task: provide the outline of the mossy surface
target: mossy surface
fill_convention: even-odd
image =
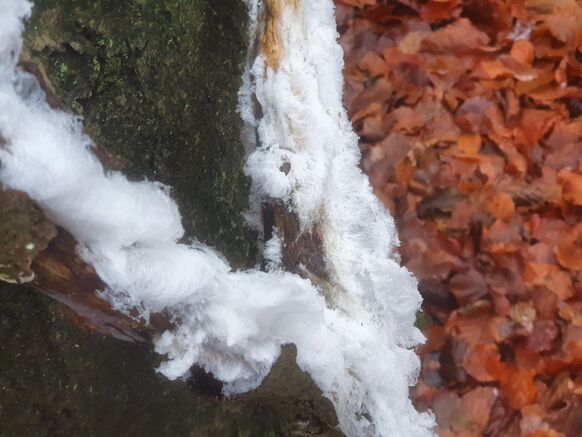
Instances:
[[[63,318],[64,307],[35,292],[22,287],[4,285],[0,284],[0,437],[54,437],[58,436],[103,437],[257,436],[280,435],[281,424],[277,424],[271,409],[250,404],[232,403],[209,399],[189,390],[185,382],[171,382],[155,372],[155,368],[160,359],[144,345],[121,342],[111,338],[83,332]]]
[[[251,265],[255,256],[254,236],[245,226],[241,214],[247,208],[248,182],[243,174],[244,151],[240,141],[241,120],[236,112],[238,91],[246,49],[246,11],[241,0],[36,0],[32,19],[28,24],[24,56],[39,65],[57,96],[69,110],[84,117],[87,129],[97,144],[120,158],[124,172],[132,178],[156,180],[173,187],[173,196],[178,201],[188,236],[216,247],[238,266]]]

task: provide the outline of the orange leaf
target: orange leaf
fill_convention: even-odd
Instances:
[[[372,51],[370,51],[362,58],[358,64],[358,67],[364,71],[369,72],[370,76],[374,77],[383,75],[387,73],[387,66],[382,57],[376,53]]]
[[[555,294],[561,299],[564,300],[568,299],[574,295],[574,290],[572,280],[570,274],[558,268],[559,267],[552,266],[553,268],[545,282],[547,288]]]
[[[552,264],[547,263],[531,262],[527,262],[524,270],[523,277],[525,282],[530,284],[537,285],[541,284],[550,273],[552,268]]]
[[[515,206],[513,200],[511,196],[505,193],[500,192],[496,192],[489,196],[486,202],[485,208],[487,212],[488,212],[496,218],[502,220],[506,221],[510,220],[513,216],[515,212]]]
[[[576,1],[574,0],[566,2],[553,10],[552,14],[548,15],[545,21],[549,28],[551,33],[559,40],[566,43],[574,41],[577,35],[582,29],[582,9]]]
[[[552,111],[542,110],[530,108],[525,108],[522,114],[520,122],[520,126],[515,132],[515,138],[518,143],[529,146],[537,144],[551,128],[557,119],[557,114]]]
[[[558,176],[558,182],[562,185],[563,195],[564,200],[575,205],[582,205],[582,174],[575,172],[567,170],[561,170]]]
[[[460,18],[451,24],[434,32],[424,39],[422,46],[423,50],[431,52],[446,53],[475,49],[485,46],[489,43],[490,39],[485,33],[479,30],[466,18]]]
[[[532,370],[518,369],[514,364],[510,370],[504,374],[500,386],[502,393],[507,400],[510,406],[514,409],[519,409],[535,400],[537,392],[533,379],[534,373]]]
[[[519,40],[514,42],[510,53],[513,58],[519,62],[529,65],[531,65],[534,59],[534,48],[531,42],[524,40]]]
[[[481,147],[481,135],[467,134],[465,135],[461,135],[458,140],[458,146],[460,151],[468,155],[477,155]]]
[[[582,362],[582,328],[573,326],[568,326],[564,340],[564,347],[565,351],[569,354],[574,362],[581,364]]]
[[[554,249],[554,253],[559,264],[568,269],[575,272],[582,270],[582,248],[578,245],[571,243],[565,243],[557,245]]]
[[[428,34],[428,32],[410,32],[399,42],[398,47],[403,54],[415,54],[419,52],[423,40]]]
[[[402,184],[408,184],[411,180],[414,175],[415,168],[412,164],[409,159],[405,159],[397,162],[395,166],[394,176],[397,183]]]
[[[353,6],[361,8],[367,5],[374,5],[376,4],[376,0],[340,0],[341,2],[351,6]]]
[[[432,0],[427,3],[423,4],[421,8],[421,18],[430,22],[434,22],[450,18],[460,2],[457,0]]]
[[[479,343],[469,349],[463,359],[463,366],[470,375],[477,380],[483,382],[492,382],[500,379],[504,370],[504,366],[500,359],[498,347],[493,343]]]

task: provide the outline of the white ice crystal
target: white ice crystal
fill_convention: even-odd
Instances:
[[[337,291],[330,309],[313,283],[276,268],[268,273],[257,271],[232,271],[225,259],[206,246],[177,244],[183,233],[180,215],[167,187],[155,182],[130,182],[121,173],[106,171],[92,151],[92,143],[76,117],[49,107],[35,78],[15,67],[21,46],[22,20],[31,12],[27,0],[0,0],[0,135],[6,143],[0,147],[0,180],[6,187],[27,192],[53,221],[69,231],[79,243],[79,252],[87,263],[91,263],[108,288],[101,293],[119,309],[141,308],[143,316],[166,309],[173,315],[177,328],[162,333],[155,343],[156,351],[168,357],[159,370],[171,379],[181,377],[196,363],[225,383],[225,394],[240,393],[258,387],[279,355],[283,344],[297,345],[297,360],[336,407],[342,430],[349,436],[431,435],[432,416],[416,411],[407,396],[418,370],[418,359],[411,348],[423,338],[413,325],[420,299],[413,276],[396,262],[392,254],[398,242],[392,220],[372,193],[367,178],[358,170],[358,146],[342,105],[342,52],[337,44],[332,0],[302,0],[296,8],[285,8],[279,29],[285,50],[278,70],[269,69],[259,54],[248,73],[241,94],[244,119],[259,132],[259,145],[249,158],[246,171],[252,176],[255,198],[276,198],[286,202],[306,229],[316,223],[321,226],[327,266]],[[267,256],[275,263],[280,262],[280,241],[267,242]],[[262,107],[262,116],[255,120],[248,101],[253,93]],[[259,4],[249,1],[251,16],[259,16]],[[291,165],[288,174],[279,170],[284,163]],[[259,26],[253,21],[253,33]]]

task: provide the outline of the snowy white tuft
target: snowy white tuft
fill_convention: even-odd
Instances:
[[[207,246],[177,244],[183,233],[180,215],[167,187],[155,182],[129,182],[121,173],[105,171],[92,151],[92,144],[77,118],[49,107],[35,78],[16,69],[21,43],[22,21],[31,12],[27,0],[0,0],[0,135],[7,143],[0,147],[0,181],[8,187],[27,192],[54,222],[71,232],[80,244],[79,253],[93,266],[109,288],[101,293],[122,311],[139,308],[143,317],[165,309],[174,316],[175,330],[164,332],[155,342],[156,351],[168,357],[159,370],[171,379],[181,377],[196,363],[224,382],[226,395],[256,389],[279,355],[282,344],[296,344],[299,366],[308,372],[336,408],[342,430],[349,436],[431,435],[432,416],[416,412],[407,396],[418,370],[418,359],[411,348],[423,339],[412,323],[420,300],[413,277],[396,263],[393,252],[398,243],[392,220],[373,195],[367,180],[358,169],[357,137],[353,134],[341,102],[342,78],[342,54],[336,39],[332,0],[302,0],[297,8],[285,8],[280,30],[284,51],[278,71],[267,68],[262,56],[256,57],[241,96],[256,94],[264,115],[255,121],[249,104],[243,102],[244,118],[258,129],[260,146],[250,155],[247,168],[258,196],[285,200],[306,229],[317,222],[322,226],[328,267],[338,291],[330,310],[318,290],[308,281],[279,269],[281,242],[277,239],[265,245],[273,271],[233,271],[222,257]],[[250,1],[251,16],[258,16],[260,7]],[[283,163],[291,164],[288,175],[279,169]]]

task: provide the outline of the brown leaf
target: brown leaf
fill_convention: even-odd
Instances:
[[[578,206],[582,205],[582,174],[575,172],[567,170],[562,170],[559,174],[559,182],[562,186],[564,199],[568,202]]]
[[[357,7],[363,7],[367,5],[374,5],[376,2],[376,0],[338,0],[345,4]]]
[[[564,267],[574,272],[582,271],[582,248],[579,244],[569,243],[563,243],[557,245],[554,249],[554,251],[557,261]]]
[[[568,299],[574,295],[574,290],[571,276],[566,272],[554,266],[553,267],[545,281],[545,284],[550,291],[557,295],[560,299],[564,300]]]
[[[500,192],[496,192],[487,197],[485,206],[485,210],[495,217],[496,219],[508,221],[512,218],[515,212],[515,206],[512,197],[505,193]]]
[[[406,106],[402,106],[393,111],[391,115],[396,121],[396,123],[393,128],[394,131],[402,131],[406,132],[411,133],[417,130],[422,127],[424,123],[417,112],[411,108]]]
[[[437,217],[450,215],[456,204],[464,198],[454,189],[443,189],[437,188],[431,195],[424,198],[418,206],[417,211],[418,217],[422,219],[425,218]]]
[[[445,1],[433,0],[426,3],[421,6],[421,18],[426,21],[433,22],[439,21],[445,19],[449,19],[453,14],[453,13],[459,4],[459,0],[449,0]]]
[[[512,306],[510,313],[510,318],[523,327],[529,334],[533,329],[533,323],[536,318],[536,311],[532,304],[528,302],[519,302]]]
[[[451,24],[434,32],[425,38],[422,43],[422,50],[434,53],[442,53],[459,52],[479,48],[488,44],[490,40],[488,36],[479,30],[466,18],[460,18]]]
[[[573,43],[577,35],[582,29],[582,9],[579,3],[574,0],[560,2],[561,4],[554,8],[552,12],[544,19],[554,37],[565,43]]]
[[[459,305],[463,306],[475,302],[485,295],[487,294],[487,285],[485,279],[482,274],[473,268],[472,268],[464,272],[459,273],[452,277],[449,284],[451,292],[453,293]]]
[[[472,377],[481,382],[490,382],[497,381],[501,378],[504,366],[501,360],[498,347],[493,343],[480,343],[475,345],[465,354],[463,362],[464,368]]]
[[[538,353],[541,352],[545,352],[550,350],[553,342],[556,338],[558,334],[557,328],[553,320],[535,320],[532,332],[528,337],[527,342],[527,347],[531,350]]]
[[[579,364],[582,364],[582,327],[578,327],[570,325],[566,328],[566,332],[564,340],[564,349],[570,356],[573,361]]]
[[[533,44],[529,41],[525,40],[518,40],[513,43],[510,54],[515,60],[524,64],[531,65],[535,57],[534,48]]]
[[[521,369],[514,366],[503,375],[500,387],[503,395],[507,400],[509,405],[515,409],[520,409],[524,406],[534,401],[537,393],[537,390],[534,383],[534,372],[531,370]]]
[[[481,147],[482,142],[481,140],[481,136],[477,135],[469,134],[461,135],[458,140],[458,147],[461,152],[467,155],[471,155],[472,156],[477,155]]]
[[[514,131],[515,138],[518,143],[528,146],[534,145],[540,142],[540,141],[551,128],[557,119],[556,114],[552,111],[533,109],[527,108],[522,113],[520,121],[520,126]]]

